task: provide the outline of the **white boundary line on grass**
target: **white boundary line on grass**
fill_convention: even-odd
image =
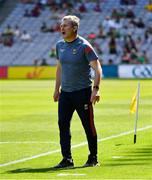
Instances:
[[[57,174],[57,176],[86,176],[86,174],[73,173],[61,173]]]
[[[51,141],[15,141],[17,142],[13,141],[12,142],[10,141],[1,141],[0,144],[58,144],[58,143]]]
[[[37,158],[45,156],[59,152],[60,152],[60,149],[56,149],[58,150],[55,150],[48,152],[43,153],[29,157],[28,157],[21,159],[12,161],[2,164],[0,164],[0,167],[3,167],[15,164],[22,162],[23,162]],[[134,132],[133,130],[131,131],[125,132],[115,135],[114,135],[107,137],[99,139],[98,142],[104,141],[115,138],[130,134]],[[82,142],[82,143],[74,145],[72,145],[72,149],[75,148],[77,148],[83,146],[87,144],[87,142]],[[136,131],[141,131],[152,128],[152,125],[147,126],[142,128],[140,128]]]

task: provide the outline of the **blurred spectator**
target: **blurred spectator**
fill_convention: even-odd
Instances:
[[[46,59],[44,58],[40,59],[42,58],[38,59],[34,59],[33,61],[33,65],[36,66],[47,66],[48,64]]]
[[[96,39],[96,34],[94,32],[90,32],[92,33],[88,34],[88,39],[93,40],[91,39]]]
[[[144,37],[144,44],[148,44],[152,42],[151,41],[149,30],[145,30]]]
[[[109,29],[118,29],[122,28],[122,24],[120,20],[120,18],[115,18],[117,19],[111,19],[109,22]]]
[[[41,7],[39,3],[37,3],[33,9],[31,11],[31,16],[34,17],[38,17],[40,15],[41,11],[40,12],[41,8]]]
[[[112,65],[113,64],[113,60],[111,59],[108,60],[108,65]]]
[[[111,17],[111,18],[118,19],[116,18],[120,18],[118,10],[115,8],[112,10]]]
[[[27,34],[27,31],[24,30],[23,33],[20,38],[21,40],[27,42],[31,42],[32,40],[31,36],[28,32]]]
[[[135,42],[131,35],[128,35],[130,45],[131,49],[135,49],[136,52],[137,50],[136,43]]]
[[[149,31],[147,29],[144,34],[144,38],[147,39],[148,39],[149,35]]]
[[[130,63],[135,64],[137,63],[138,55],[136,50],[134,49],[132,49],[130,55]]]
[[[96,2],[94,9],[95,12],[101,12],[102,11],[100,6],[100,2]]]
[[[57,20],[63,19],[61,18],[65,16],[65,11],[61,10],[63,9],[58,10],[58,8],[53,8],[51,11],[51,16],[48,18],[52,19]]]
[[[137,63],[144,64],[148,64],[149,63],[149,59],[147,55],[146,51],[144,51],[138,54]]]
[[[130,53],[126,52],[128,51],[124,49],[123,55],[122,55],[121,59],[121,63],[126,64],[130,64],[130,60],[131,62],[130,57]]]
[[[103,20],[103,24],[102,24],[104,29],[107,31],[109,31],[110,28],[114,26],[114,20],[112,19],[108,16]]]
[[[120,4],[123,5],[136,5],[137,3],[137,1],[135,0],[120,0]]]
[[[39,66],[40,64],[39,65],[39,60],[38,59],[34,59],[33,62],[34,66]]]
[[[132,49],[135,49],[137,51],[136,45],[134,40],[133,39],[131,35],[126,35],[128,36],[124,36],[124,47],[127,51],[128,52],[130,53]]]
[[[59,22],[55,22],[57,23],[53,25],[49,28],[49,32],[53,33],[54,32],[60,32],[60,23]]]
[[[51,12],[51,16],[49,18],[51,19],[58,20],[60,17],[58,10],[56,7],[54,7],[50,9]]]
[[[14,33],[13,28],[9,25],[8,24],[6,28],[3,33],[3,34],[8,35],[13,35]]]
[[[117,29],[121,29],[122,27],[123,26],[121,21],[119,17],[115,19],[115,28]]]
[[[45,32],[43,33],[48,32],[51,30],[47,27],[47,26],[46,22],[43,22],[40,28],[41,32]]]
[[[79,7],[80,14],[81,13],[87,12],[87,10],[85,5],[86,4],[82,2]]]
[[[21,33],[21,32],[17,24],[14,29],[14,32],[13,32],[16,37],[20,37]]]
[[[49,53],[49,57],[53,57],[52,58],[56,57],[56,52],[55,48],[52,48]]]
[[[69,11],[70,13],[72,8],[73,10],[73,6],[70,2],[66,1],[68,2],[63,1],[62,6],[61,10],[62,9],[65,13],[65,14],[69,14]]]
[[[150,0],[149,2],[145,7],[147,11],[152,12],[152,2]]]
[[[31,14],[29,10],[27,9],[25,9],[23,16],[26,17],[31,17]]]
[[[99,25],[98,28],[98,32],[97,37],[100,38],[105,38],[106,37],[106,33],[105,33],[103,28],[102,25]]]
[[[59,22],[55,22],[57,23],[53,26],[54,32],[60,32],[60,23]]]
[[[139,18],[136,22],[136,26],[139,28],[145,28],[145,25],[142,19],[143,18]]]
[[[102,23],[103,28],[105,29],[109,26],[109,22],[110,18],[109,16],[106,16],[106,19],[105,17]]]
[[[101,55],[102,53],[102,51],[99,44],[95,41],[92,41],[91,44],[95,49],[97,53],[97,54]]]
[[[135,41],[136,46],[137,50],[141,49],[141,47],[143,44],[143,43],[142,39],[139,35]]]
[[[1,40],[4,46],[8,46],[11,47],[13,45],[14,41],[14,36],[13,38],[14,32],[13,28],[9,25],[8,24],[5,30],[4,28],[4,31],[1,36]]]
[[[119,18],[125,18],[126,15],[125,10],[125,9],[121,7],[118,12],[119,14]]]
[[[126,18],[133,19],[131,18],[135,18],[135,14],[131,8],[128,8],[128,9],[126,13]]]
[[[107,35],[111,37],[112,36],[115,38],[119,38],[120,37],[120,33],[118,29],[117,31],[116,28],[110,28],[109,32],[107,32]]]
[[[150,60],[148,56],[146,51],[143,51],[143,56],[145,60],[145,63],[148,64],[150,63]]]
[[[112,54],[117,54],[117,50],[116,41],[114,37],[112,36],[110,37],[109,46],[109,53]]]
[[[145,64],[145,59],[142,53],[140,52],[139,51],[138,56],[136,62],[136,64]]]
[[[40,65],[45,66],[49,65],[48,64],[46,59],[44,58],[43,57],[41,64]]]
[[[2,37],[2,41],[4,46],[8,46],[11,47],[13,45],[14,41],[13,35],[9,34],[3,34]]]

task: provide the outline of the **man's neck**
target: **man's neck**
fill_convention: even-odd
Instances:
[[[77,34],[72,37],[67,39],[63,39],[67,42],[73,42],[76,38],[77,40],[78,35]]]

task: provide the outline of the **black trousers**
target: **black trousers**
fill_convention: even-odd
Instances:
[[[59,118],[58,122],[60,134],[60,140],[61,150],[63,157],[69,158],[73,157],[71,155],[71,138],[70,125],[73,113],[76,110],[80,118],[87,137],[89,150],[90,151],[90,155],[95,156],[97,155],[97,136],[95,127],[94,122],[94,117],[92,103],[90,102],[91,92],[91,87],[77,91],[71,92],[67,92],[61,91],[60,98],[59,96],[59,101],[58,114]]]

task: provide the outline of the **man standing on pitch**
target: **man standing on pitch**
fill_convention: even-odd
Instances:
[[[97,137],[96,130],[94,125],[94,121],[93,108],[92,103],[94,104],[100,100],[99,91],[99,86],[101,75],[101,67],[97,56],[93,48],[88,41],[78,35],[77,33],[79,25],[79,18],[75,16],[69,15],[62,18],[61,24],[61,32],[63,39],[57,43],[56,48],[58,63],[57,62],[56,81],[54,95],[53,97],[55,102],[59,100],[58,107],[58,122],[60,134],[60,140],[61,150],[63,158],[59,164],[54,167],[57,168],[74,167],[74,165],[71,153],[71,141],[70,124],[72,116],[75,110],[76,110],[80,118],[87,137],[90,154],[89,154],[87,162],[84,165],[84,167],[91,166],[98,166],[97,155]],[[94,83],[92,88],[91,75],[91,67],[94,69],[95,73]]]

